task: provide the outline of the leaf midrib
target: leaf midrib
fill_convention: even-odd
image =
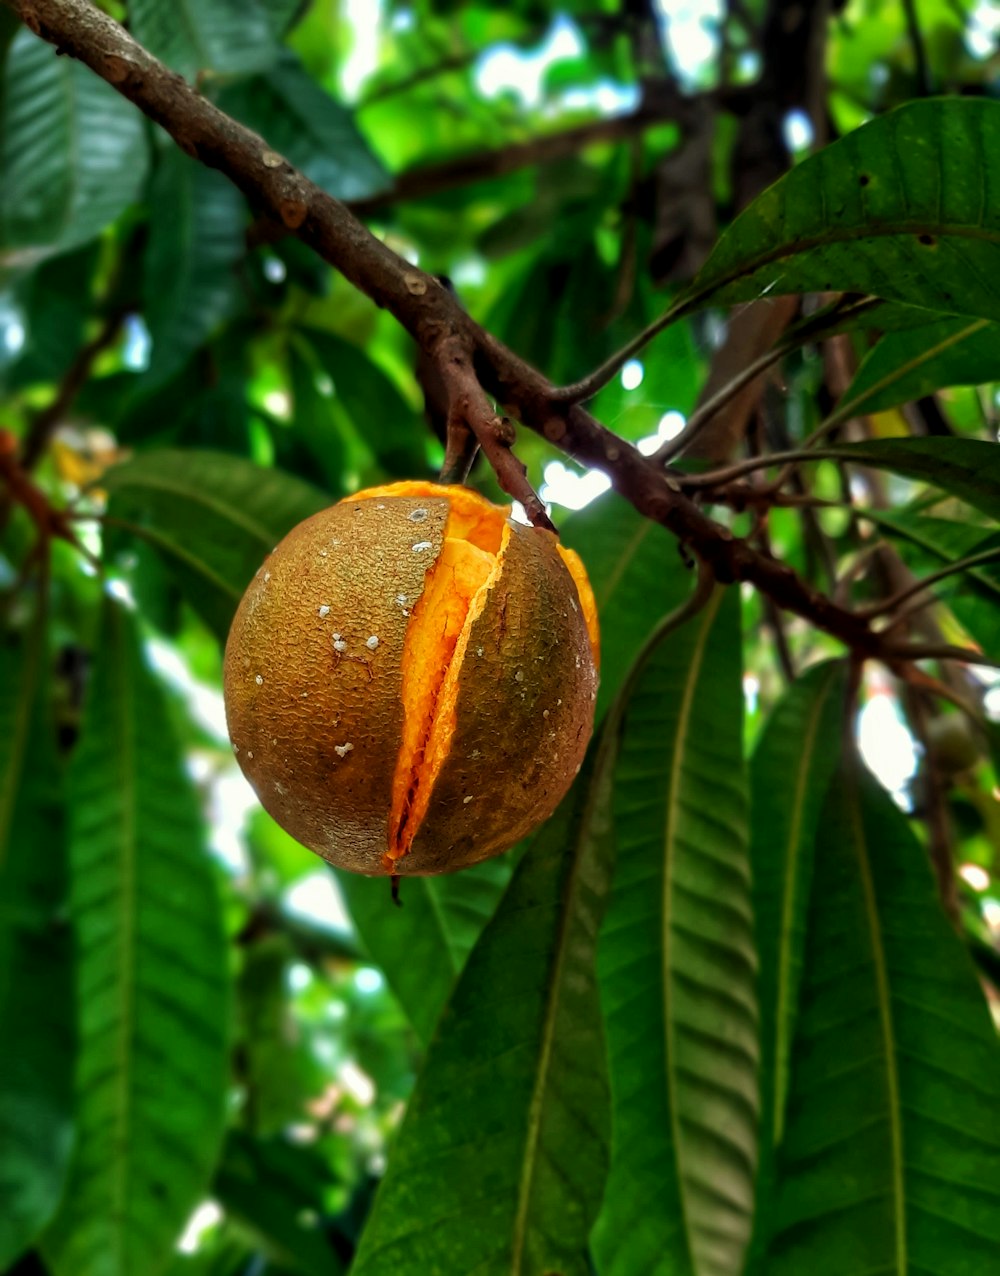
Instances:
[[[839,418],[843,414],[848,416],[857,414],[860,406],[884,389],[891,386],[900,380],[908,373],[918,369],[946,350],[964,341],[979,331],[991,324],[990,320],[984,318],[973,321],[958,332],[928,347],[915,356],[898,365],[852,399],[838,406],[836,414]]]
[[[126,475],[123,480],[114,482],[109,488],[112,492],[145,487],[151,490],[163,492],[203,506],[245,531],[270,549],[276,538],[274,532],[255,520],[246,516],[234,506],[214,499],[201,489],[196,489],[145,473]]]
[[[885,1056],[885,1076],[890,1134],[892,1189],[894,1208],[895,1259],[897,1276],[908,1276],[908,1260],[906,1226],[906,1201],[899,1080],[895,1036],[886,960],[865,828],[860,806],[857,772],[850,776],[846,797],[849,807],[866,917],[868,923],[875,974],[879,1021]]]

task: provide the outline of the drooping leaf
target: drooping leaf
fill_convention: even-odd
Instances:
[[[589,762],[557,813],[533,839],[498,909],[477,943],[439,1023],[352,1268],[353,1276],[440,1272],[584,1274],[588,1273],[587,1236],[600,1200],[606,1161],[607,1090],[595,968],[595,948],[607,877],[606,833],[607,769],[594,773],[594,745]]]
[[[692,574],[684,564],[675,543],[664,530],[638,513],[615,493],[608,493],[589,507],[570,516],[560,529],[563,542],[582,556],[595,594],[601,625],[601,663],[597,713],[598,720],[611,703],[640,648],[656,621],[674,609],[690,590]]]
[[[385,976],[422,1043],[428,1044],[442,1009],[478,937],[495,910],[514,869],[511,854],[490,859],[458,874],[408,878],[401,885],[402,908],[393,907],[387,880],[340,872],[337,879],[364,945]]]
[[[1000,535],[973,524],[933,517],[907,510],[871,511],[872,518],[882,530],[894,536],[904,559],[915,572],[924,575],[971,556],[1000,548]],[[1000,561],[972,567],[932,585],[927,595],[944,602],[972,637],[988,651],[995,642],[1000,622]]]
[[[267,6],[255,0],[173,0],[172,4],[157,0],[129,0],[129,17],[132,34],[146,49],[189,80],[193,80],[201,73],[239,74],[263,70],[275,60],[279,48]]]
[[[751,764],[751,859],[756,940],[759,963],[758,987],[761,1031],[761,1120],[759,1196],[767,1197],[771,1188],[774,1148],[782,1141],[792,1041],[797,1013],[816,836],[820,816],[838,756],[837,747],[843,725],[846,670],[844,664],[829,662],[813,667],[793,684],[776,706],[759,739]]]
[[[946,313],[1000,319],[1000,295],[993,283],[1000,261],[1000,223],[995,195],[1000,169],[995,159],[1000,141],[1000,104],[992,101],[956,98],[913,101],[869,122],[803,161],[756,199],[727,230],[680,304],[681,311],[775,294],[833,290],[870,294]]]
[[[601,992],[608,1036],[613,1105],[612,1162],[604,1202],[594,1235],[594,1253],[601,1276],[661,1271],[676,1276],[735,1276],[742,1271],[752,1223],[757,1146],[757,1055],[756,963],[750,890],[747,795],[742,756],[742,700],[738,593],[718,590],[704,609],[657,648],[629,699],[615,781],[614,821],[618,865],[600,950]]]
[[[817,455],[854,461],[932,485],[961,499],[994,519],[1000,519],[1000,445],[982,440],[954,437],[875,439],[817,449]]]
[[[148,541],[161,554],[190,602],[223,641],[242,592],[264,558],[293,526],[329,503],[322,492],[277,470],[260,468],[241,458],[208,452],[164,450],[144,453],[107,471],[100,481],[109,494],[109,517]]]
[[[243,231],[246,209],[241,195],[225,178],[171,147],[161,154],[152,186],[149,242],[146,250],[144,288],[147,322],[152,342],[152,357],[143,381],[159,384],[171,376],[231,312],[240,288],[235,268],[245,251]]]
[[[220,97],[221,108],[260,134],[275,149],[324,190],[341,200],[354,200],[373,195],[389,187],[389,176],[359,131],[351,112],[322,89],[289,50],[284,51],[280,62],[265,74],[226,89]]]
[[[849,765],[834,784],[820,823],[801,1001],[775,1213],[774,1238],[765,1271],[774,1276],[840,1276],[848,1271],[971,1276],[990,1269],[1000,1242],[1000,1049],[970,960],[939,906],[924,852],[899,811],[872,778]]]
[[[221,1143],[227,1094],[228,972],[220,903],[205,847],[201,818],[161,690],[144,664],[132,617],[109,599],[104,603],[83,729],[71,766],[72,817],[70,843],[72,909],[78,944],[78,997],[81,1015],[76,1085],[77,1140],[63,1204],[44,1242],[46,1264],[55,1276],[152,1276],[166,1265],[177,1235],[206,1187]]]
[[[1000,325],[981,319],[946,318],[924,325],[886,334],[865,358],[838,408],[857,414],[873,413],[926,396],[948,386],[975,385],[1000,378]]]
[[[7,260],[16,260],[16,250],[26,250],[25,257],[78,247],[92,239],[140,196],[148,166],[148,147],[142,118],[136,108],[85,66],[69,57],[57,57],[53,47],[22,28],[14,39],[6,59],[2,110],[3,134],[0,144],[0,241]]]
[[[327,1160],[315,1149],[290,1144],[279,1138],[255,1139],[238,1130],[230,1130],[212,1190],[229,1217],[260,1246],[271,1261],[309,1276],[335,1276],[344,1268],[316,1225],[324,1212],[324,1199],[331,1175]]]
[[[35,1240],[54,1214],[62,1192],[71,1146],[74,1025],[72,946],[66,911],[66,867],[65,822],[53,745],[53,726],[44,710],[42,664],[45,658],[44,638],[34,631],[29,646],[0,643],[0,1149],[0,1269],[5,1270]]]

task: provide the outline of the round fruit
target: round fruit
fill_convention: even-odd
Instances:
[[[228,728],[240,766],[270,814],[294,837],[338,866],[369,874],[428,874],[458,869],[504,851],[552,813],[578,770],[592,729],[597,680],[596,605],[581,562],[552,533],[510,521],[509,508],[495,506],[467,488],[404,482],[364,491],[304,521],[290,532],[263,564],[240,602],[226,646],[224,682]]]

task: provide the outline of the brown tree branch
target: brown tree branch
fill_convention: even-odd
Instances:
[[[512,416],[584,464],[608,472],[616,489],[644,515],[666,527],[708,566],[719,583],[749,581],[779,605],[838,638],[856,653],[897,663],[913,658],[979,659],[976,652],[891,648],[866,619],[834,603],[785,565],[760,552],[703,513],[662,466],[605,428],[580,405],[556,401],[554,385],[473,321],[438,280],[406,262],[372,234],[342,204],[308,180],[255,133],[231,119],[141,47],[119,24],[87,0],[3,0],[36,34],[88,66],[169,133],[186,153],[224,174],[260,210],[278,220],[380,307],[388,309],[438,365],[456,403],[495,467],[502,484],[538,516],[523,469],[510,452],[509,428],[492,409],[487,395]]]

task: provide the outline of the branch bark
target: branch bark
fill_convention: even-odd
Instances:
[[[140,46],[119,24],[87,0],[1,0],[39,36],[92,69],[167,132],[186,153],[226,176],[248,199],[255,210],[276,219],[378,305],[388,309],[439,367],[450,396],[497,470],[501,482],[538,515],[538,505],[510,449],[509,423],[491,410],[485,396],[584,465],[608,472],[616,489],[642,514],[666,527],[705,563],[719,583],[750,582],[780,606],[840,639],[860,657],[871,656],[896,664],[918,654],[901,645],[890,647],[865,618],[829,600],[787,566],[762,553],[704,514],[664,467],[606,429],[579,404],[559,402],[555,388],[543,375],[477,325],[439,281],[408,263],[368,231],[344,205],[308,180],[260,137],[225,114]],[[962,658],[953,649],[921,655]]]

